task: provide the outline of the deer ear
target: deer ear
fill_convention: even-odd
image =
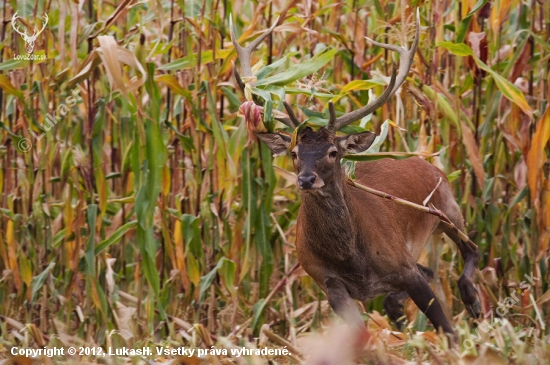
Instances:
[[[256,135],[261,141],[265,143],[270,150],[275,154],[281,154],[287,151],[291,141],[291,137],[277,133],[256,133]]]
[[[361,132],[363,133],[354,134],[343,137],[338,137],[337,142],[344,151],[352,153],[357,153],[362,152],[366,150],[371,146],[377,136],[371,132]]]

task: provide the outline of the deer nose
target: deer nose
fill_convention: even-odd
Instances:
[[[314,183],[315,183],[316,177],[315,175],[308,175],[306,176],[299,176],[298,179],[298,185],[303,189],[310,189],[312,188]]]

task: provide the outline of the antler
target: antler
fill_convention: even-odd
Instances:
[[[246,86],[245,82],[253,86],[255,82],[251,66],[251,54],[258,46],[274,29],[277,25],[279,20],[279,16],[274,22],[269,29],[265,31],[246,47],[242,47],[238,42],[234,29],[232,21],[232,16],[230,16],[230,36],[238,55],[240,61],[243,77],[239,74],[234,64],[233,65],[233,72],[236,80],[240,88],[245,91]],[[285,115],[283,116],[274,116],[277,120],[292,128],[297,127],[300,123],[288,103],[283,102],[284,107],[289,115],[287,116],[280,112],[277,113]]]
[[[43,22],[43,26],[41,30],[37,32],[35,31],[33,35],[34,36],[38,36],[45,28],[49,20],[48,16],[45,12],[44,15]]]
[[[16,24],[16,22],[19,17],[17,14],[18,14],[17,10],[12,17],[12,19],[11,21],[13,29],[19,34],[24,37],[28,37],[28,36],[25,29],[23,34],[19,29],[19,28]]]
[[[405,80],[409,72],[413,62],[415,53],[419,44],[420,28],[420,21],[419,12],[417,8],[416,19],[416,29],[415,38],[412,47],[408,50],[404,48],[392,45],[377,42],[366,37],[368,41],[377,46],[396,52],[400,54],[400,60],[399,71],[396,77],[394,66],[389,85],[380,97],[361,108],[348,113],[338,118],[337,118],[331,101],[329,105],[330,120],[327,128],[335,131],[352,122],[360,119],[372,113],[388,101],[391,97],[399,88]]]
[[[278,23],[279,16],[275,21],[270,28],[265,31],[251,43],[246,47],[243,48],[238,42],[238,40],[234,33],[234,29],[232,21],[232,16],[230,16],[230,36],[238,55],[238,59],[240,60],[242,72],[244,77],[247,78],[253,76],[253,75],[250,63],[250,58],[252,53],[265,38],[271,33]],[[238,77],[239,86],[241,86],[244,90],[244,83],[242,83],[242,79]],[[239,75],[235,67],[234,71],[236,75]]]

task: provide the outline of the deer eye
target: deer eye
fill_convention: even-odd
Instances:
[[[337,156],[337,151],[331,151],[329,154],[330,157],[332,158],[336,158]]]
[[[297,158],[297,154],[293,151],[291,153],[292,158],[295,159]]]

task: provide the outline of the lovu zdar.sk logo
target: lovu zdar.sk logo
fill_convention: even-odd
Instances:
[[[28,35],[26,28],[23,32],[17,24],[17,20],[21,18],[18,15],[16,11],[12,18],[11,23],[13,28],[22,38],[26,44],[26,50],[27,54],[25,58],[25,56],[19,56],[15,58],[34,59],[38,58],[33,56],[35,43],[38,37],[45,29],[49,19],[45,13],[42,19],[42,29],[38,30],[35,26],[32,35]],[[45,55],[43,57],[45,60]]]

